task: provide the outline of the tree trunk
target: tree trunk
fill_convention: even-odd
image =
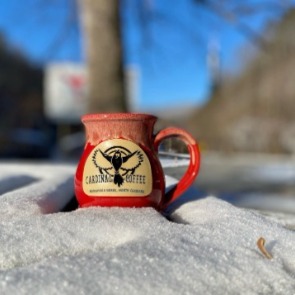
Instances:
[[[126,100],[124,86],[124,79],[122,59],[122,47],[120,29],[119,0],[79,0],[83,28],[84,30],[84,42],[87,66],[88,92],[88,112],[121,112],[126,111]]]

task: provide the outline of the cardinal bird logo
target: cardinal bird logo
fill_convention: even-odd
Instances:
[[[98,169],[101,174],[107,174],[113,177],[113,182],[120,187],[124,182],[124,176],[128,175],[132,175],[141,164],[144,158],[143,154],[138,150],[132,152],[126,148],[121,146],[114,146],[104,151],[98,149],[93,153],[92,160],[94,164]]]

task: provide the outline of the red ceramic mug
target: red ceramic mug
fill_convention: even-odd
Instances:
[[[164,129],[155,135],[152,133],[157,117],[147,114],[125,113],[109,114],[88,114],[83,116],[82,120],[86,130],[86,144],[76,172],[75,181],[75,193],[80,207],[99,206],[142,207],[151,206],[159,210],[165,209],[169,204],[180,196],[192,183],[198,174],[200,163],[200,154],[197,144],[190,134],[181,129],[172,127]],[[165,177],[157,155],[159,144],[165,139],[171,137],[177,137],[185,143],[190,155],[190,162],[186,172],[177,185],[169,194],[165,195]]]

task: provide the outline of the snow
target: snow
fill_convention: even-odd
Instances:
[[[260,167],[256,168],[253,174],[253,178],[258,178],[259,180],[260,181],[280,183],[287,183],[294,182],[295,176],[295,171],[294,162],[289,162],[291,163],[283,163],[285,164],[280,163],[279,165],[273,164],[266,165],[266,167]]]
[[[295,199],[293,195],[286,195],[270,193],[245,193],[231,201],[236,205],[242,207],[253,208],[262,210],[275,211],[283,212],[288,213],[295,213]]]
[[[259,212],[238,208],[214,197],[209,197],[180,204],[167,218],[152,208],[84,208],[69,212],[59,212],[72,196],[74,166],[68,165],[16,164],[0,164],[0,184],[10,182],[13,178],[17,187],[13,190],[8,184],[0,194],[0,294],[288,294],[294,294],[295,286],[295,232],[286,228],[279,220],[263,216]],[[260,237],[264,237],[266,241],[266,248],[274,257],[270,260],[264,257],[255,244]],[[177,181],[170,177],[166,177],[169,187]]]
[[[22,218],[26,216],[32,216],[38,214],[54,213],[60,211],[70,200],[74,194],[73,183],[73,175],[74,167],[70,165],[64,165],[28,164],[10,163],[9,165],[2,163],[0,166],[0,191],[1,195],[0,208],[0,220],[12,218]]]
[[[188,166],[189,162],[189,160],[184,158],[185,159],[177,158],[175,157],[174,159],[164,158],[161,159],[161,163],[163,168],[170,167],[175,167]]]

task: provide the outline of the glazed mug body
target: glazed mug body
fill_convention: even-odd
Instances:
[[[157,119],[155,116],[147,114],[123,113],[115,113],[113,114],[90,114],[82,116],[82,121],[85,126],[86,136],[86,142],[82,156],[78,164],[75,177],[75,193],[80,207],[99,206],[140,207],[153,207],[160,210],[166,206],[171,200],[179,196],[180,191],[174,190],[174,196],[165,196],[165,177],[157,154],[158,146],[163,139],[173,136],[177,136],[182,137],[180,133],[187,135],[185,131],[180,129],[174,128],[169,131],[169,128],[161,131],[156,135],[153,134],[154,125]],[[197,163],[193,164],[194,168],[194,180],[199,168],[199,153],[197,148]],[[184,181],[180,187],[183,192],[191,182]],[[195,142],[189,142],[188,149],[193,144],[197,147]],[[190,151],[190,155],[194,151]]]

